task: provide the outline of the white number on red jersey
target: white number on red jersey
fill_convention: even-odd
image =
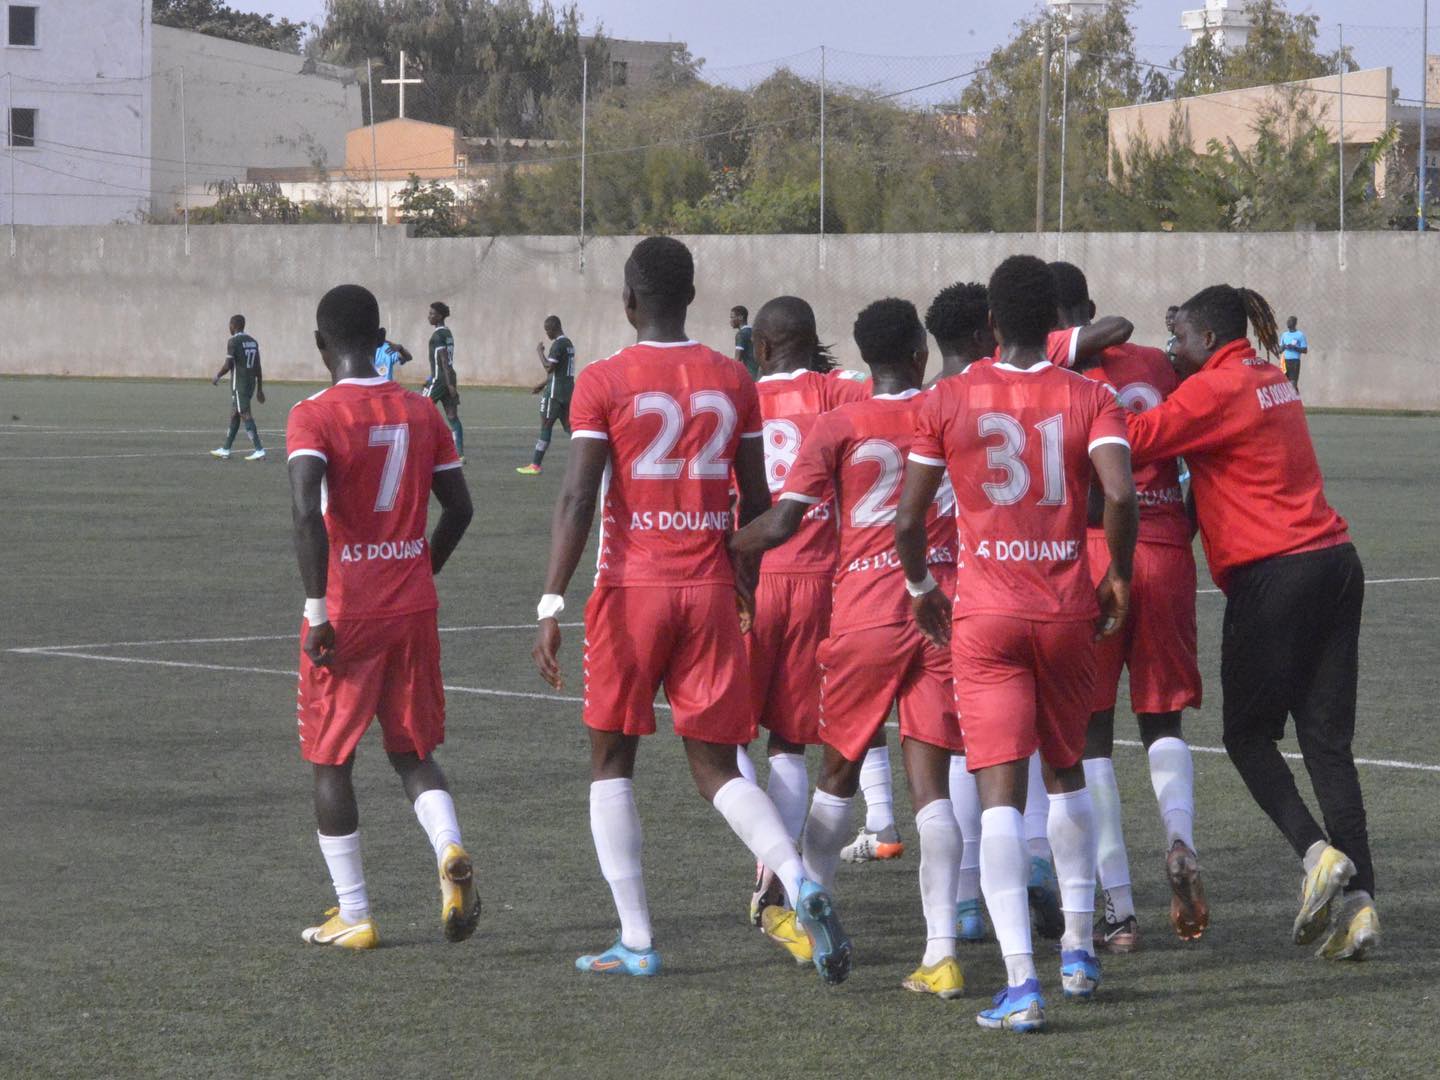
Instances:
[[[387,446],[387,454],[374,507],[375,512],[388,512],[394,509],[408,451],[409,437],[409,424],[372,426],[369,431],[369,446]]]
[[[880,471],[868,492],[852,507],[850,517],[852,527],[859,528],[877,527],[893,523],[897,507],[893,500],[899,486],[903,469],[903,458],[898,448],[888,441],[880,439],[868,439],[858,445],[850,456],[850,463],[873,461],[881,465]]]
[[[634,401],[635,415],[658,414],[661,418],[660,429],[645,451],[632,463],[632,477],[636,479],[672,480],[679,478],[686,465],[685,459],[670,457],[684,432],[685,416],[680,404],[674,397],[662,392],[646,392],[637,395]],[[738,423],[738,414],[730,397],[721,391],[696,391],[690,398],[691,418],[709,412],[717,417],[716,429],[697,455],[689,463],[689,476],[694,479],[726,479],[729,475],[731,462],[724,455]]]
[[[1012,416],[1002,413],[985,413],[978,418],[978,431],[982,438],[999,434],[1001,442],[987,447],[987,464],[990,469],[1006,473],[1004,482],[987,481],[980,486],[993,505],[1004,506],[1017,504],[1030,489],[1031,472],[1020,456],[1026,447],[1027,437],[1024,427]],[[1064,423],[1063,415],[1057,414],[1034,425],[1042,437],[1042,475],[1043,493],[1038,505],[1065,505],[1066,493],[1063,451]]]
[[[794,422],[784,419],[765,420],[763,427],[765,458],[768,487],[772,494],[781,492],[787,477],[797,458],[802,438],[800,430]]]

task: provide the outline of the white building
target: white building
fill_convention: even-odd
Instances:
[[[1047,0],[1047,5],[1050,11],[1068,19],[1074,19],[1082,17],[1102,15],[1107,7],[1107,0]]]
[[[149,83],[151,71],[150,0],[27,0],[23,3],[0,2],[0,32],[3,36],[3,109],[5,162],[0,162],[0,224],[97,224],[139,219],[149,207],[151,185]]]
[[[1246,44],[1252,26],[1251,17],[1243,8],[1243,3],[1233,3],[1229,0],[1205,0],[1205,8],[1182,12],[1181,26],[1190,32],[1192,45],[1197,44],[1208,35],[1214,44],[1226,50],[1238,50]]]

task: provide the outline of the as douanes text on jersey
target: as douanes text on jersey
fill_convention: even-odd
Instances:
[[[427,542],[423,536],[417,539],[363,543],[341,544],[339,557],[341,563],[351,563],[367,561],[395,561],[417,559],[427,556]]]
[[[731,511],[668,511],[632,511],[629,529],[633,530],[686,531],[729,531],[731,524]]]
[[[1051,540],[1024,540],[980,539],[972,550],[975,557],[993,559],[997,561],[1028,562],[1056,562],[1073,561],[1079,557],[1081,550],[1080,541],[1073,539]]]

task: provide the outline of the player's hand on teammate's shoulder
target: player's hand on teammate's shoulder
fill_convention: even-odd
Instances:
[[[932,588],[921,596],[912,598],[912,611],[921,634],[933,645],[944,648],[949,645],[952,623],[952,603],[942,588]]]
[[[333,624],[326,622],[308,628],[302,648],[314,665],[321,666],[329,666],[334,659],[336,638]]]
[[[1101,612],[1096,624],[1096,641],[1101,640],[1117,633],[1123,628],[1129,610],[1131,584],[1109,571],[1096,588],[1096,596]]]
[[[558,621],[554,618],[547,618],[539,621],[535,643],[532,649],[532,657],[541,676],[554,688],[563,690],[563,678],[558,659],[558,654],[561,644],[561,635]]]

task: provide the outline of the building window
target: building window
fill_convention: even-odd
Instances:
[[[8,45],[13,46],[33,47],[37,45],[37,7],[11,4],[8,8]]]
[[[13,148],[34,148],[36,141],[37,108],[11,108],[10,113],[10,131],[9,146]]]
[[[628,61],[611,60],[611,79],[612,85],[619,86],[625,86],[628,82]]]

